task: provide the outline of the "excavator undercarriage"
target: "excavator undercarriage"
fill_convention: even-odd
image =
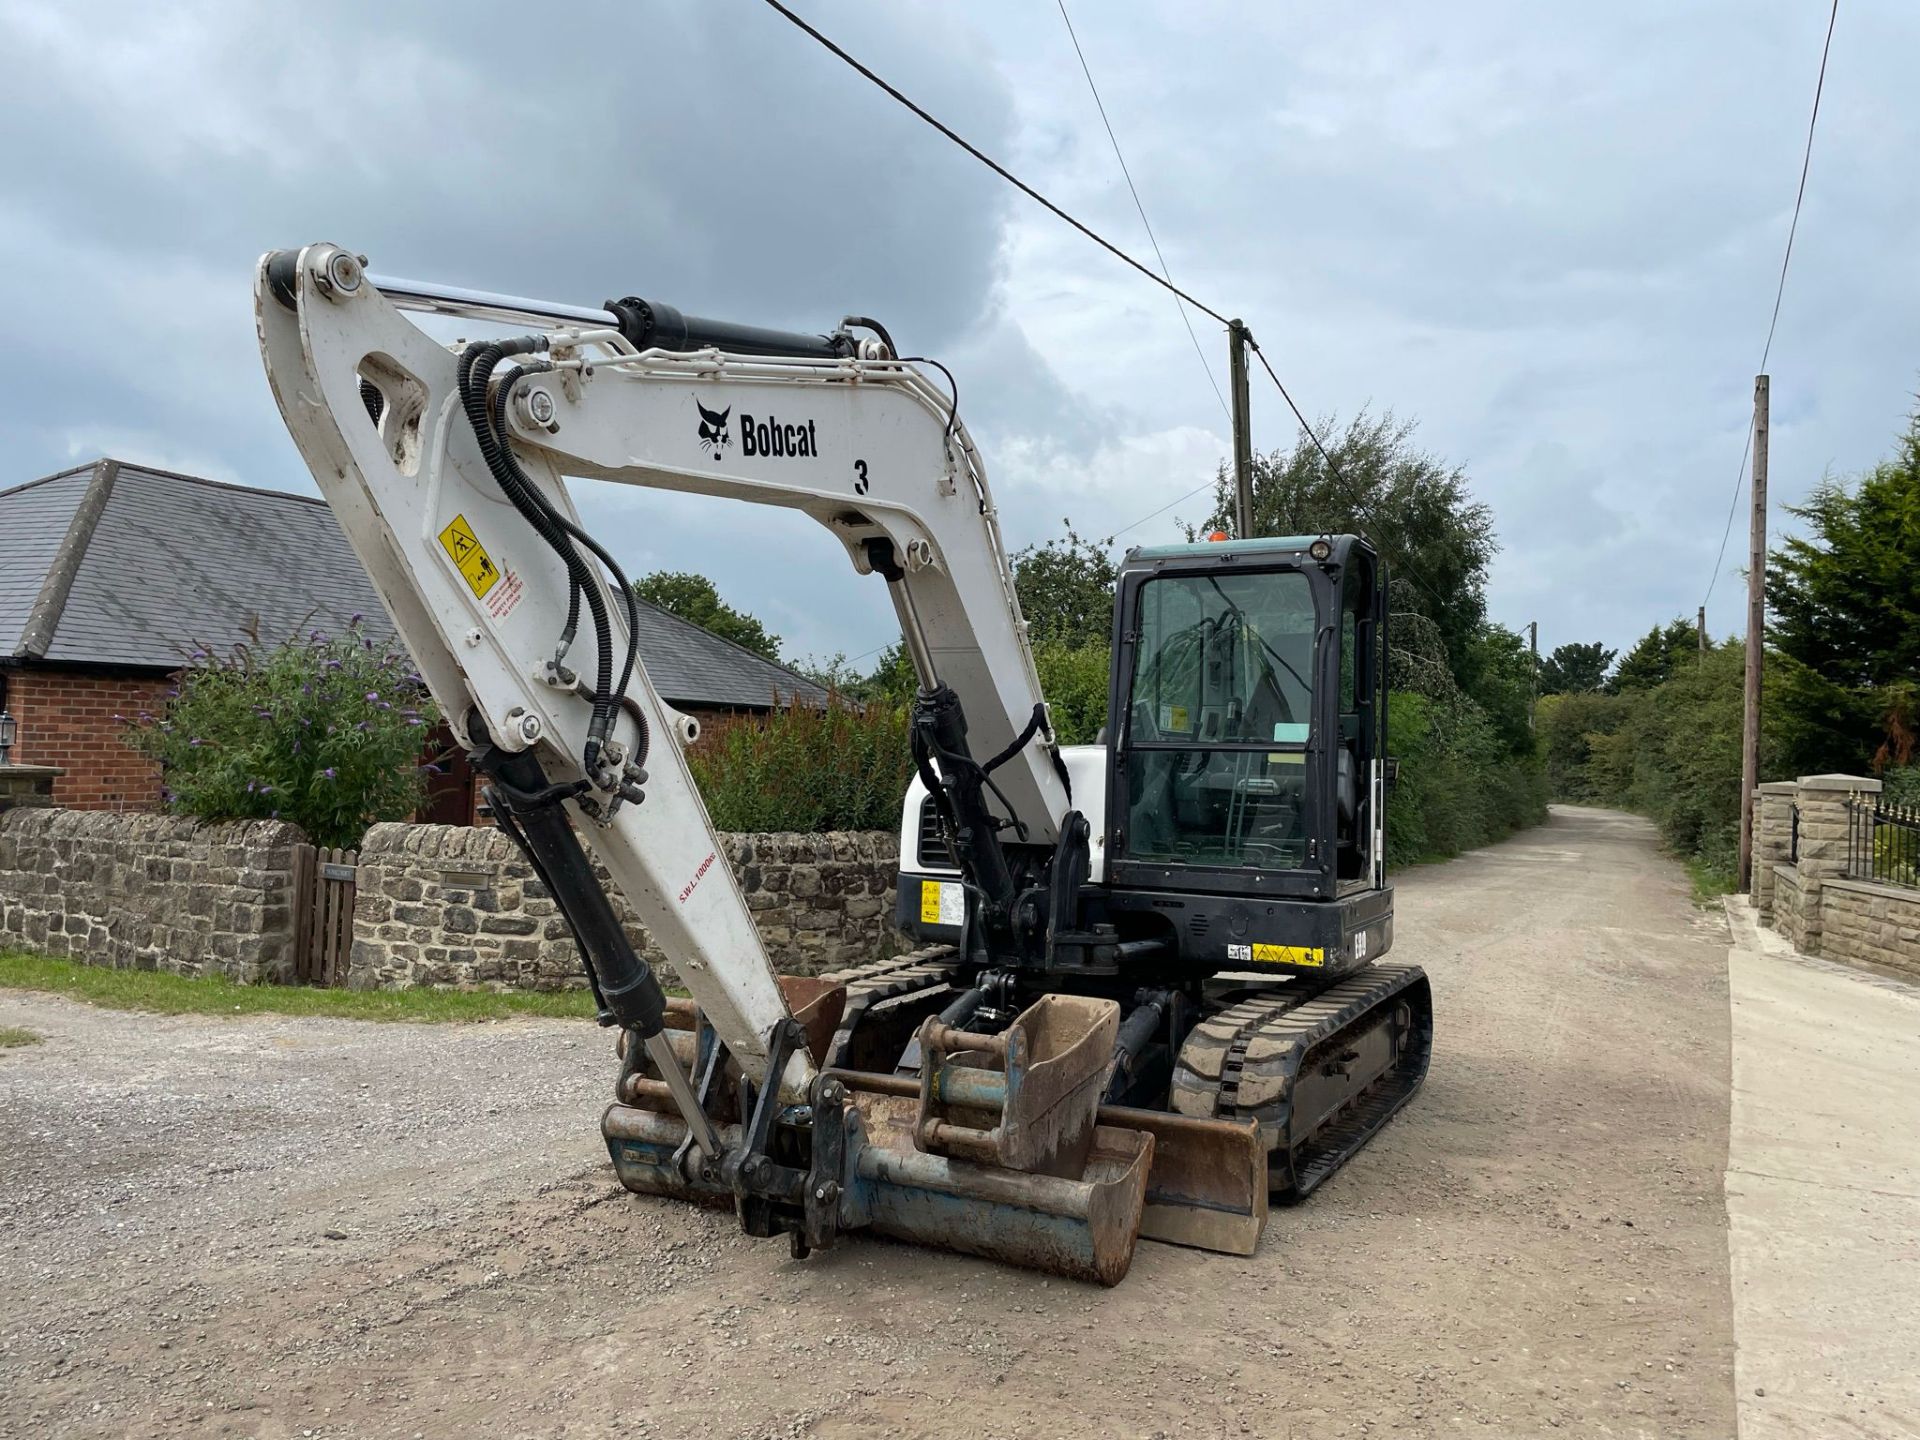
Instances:
[[[858,1117],[854,1143],[866,1151],[847,1179],[808,1176],[847,1222],[793,1233],[796,1254],[855,1227],[1111,1285],[1125,1274],[1137,1237],[1242,1255],[1254,1253],[1273,1200],[1300,1200],[1362,1146],[1415,1092],[1426,1072],[1431,1045],[1431,1000],[1425,975],[1414,966],[1373,966],[1329,985],[1220,982],[1179,1051],[1169,1110],[1105,1103],[1120,1010],[1110,1001],[1046,995],[996,1038],[952,1031],[937,1016],[969,987],[954,951],[937,947],[849,971],[783,981],[821,1070],[829,1105],[815,1104],[807,1124],[845,1126],[848,1109]],[[617,1173],[628,1190],[731,1206],[736,1197],[719,1183],[691,1183],[675,1159],[688,1140],[665,1085],[641,1063],[625,1064],[601,1126]],[[691,1064],[718,1051],[692,1006],[680,1002],[667,1011],[674,1052]],[[924,1057],[915,1076],[880,1058],[912,1051]],[[1031,1070],[1008,1064],[1009,1051],[1048,1077],[1039,1096]],[[961,1225],[939,1197],[971,1200]],[[965,1170],[931,1157],[976,1161],[972,1186]]]

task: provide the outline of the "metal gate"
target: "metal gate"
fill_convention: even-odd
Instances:
[[[295,982],[332,987],[345,983],[352,940],[358,852],[353,850],[299,845],[294,850],[294,930]]]

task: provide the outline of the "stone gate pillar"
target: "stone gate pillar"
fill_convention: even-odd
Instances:
[[[1801,776],[1796,787],[1800,818],[1797,868],[1801,879],[1803,932],[1799,949],[1812,956],[1821,953],[1822,886],[1826,880],[1844,878],[1848,860],[1849,819],[1848,798],[1854,795],[1878,795],[1882,785],[1878,779],[1840,774]]]

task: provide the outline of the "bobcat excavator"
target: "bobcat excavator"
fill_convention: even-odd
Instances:
[[[254,296],[265,369],[285,422],[511,836],[570,924],[619,1067],[601,1129],[626,1188],[732,1208],[749,1234],[787,1237],[797,1257],[863,1230],[1112,1285],[1125,1275],[1140,1236],[1246,1255],[1256,1247],[1272,1198],[1302,1197],[1360,1147],[1421,1084],[1431,1047],[1430,988],[1418,967],[1380,964],[1393,939],[1382,827],[1387,796],[1384,566],[1366,540],[1344,534],[1232,540],[1135,550],[1120,568],[1108,724],[1097,746],[1056,744],[983,469],[953,395],[867,318],[816,336],[703,320],[637,297],[586,308],[382,278],[349,250],[321,243],[263,257]],[[779,976],[693,783],[685,756],[698,725],[661,701],[638,651],[628,579],[572,508],[565,476],[724,497],[800,511],[838,538],[855,570],[886,586],[919,682],[909,721],[915,780],[903,810],[899,923],[922,947],[897,959],[818,979]],[[615,914],[604,873],[671,964],[688,998],[667,994]],[[451,314],[502,328],[502,338],[439,344],[408,313]],[[689,562],[725,536],[685,536]]]

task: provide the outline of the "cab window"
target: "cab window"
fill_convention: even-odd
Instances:
[[[1129,775],[1127,851],[1132,858],[1209,865],[1296,869],[1305,862],[1305,753],[1312,713],[1315,616],[1309,580],[1297,571],[1156,577],[1140,586],[1137,642],[1127,716]]]

